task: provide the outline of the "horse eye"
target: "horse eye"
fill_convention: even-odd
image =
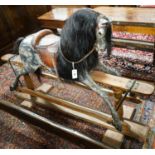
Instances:
[[[107,26],[109,24],[107,23],[102,23],[102,26]]]

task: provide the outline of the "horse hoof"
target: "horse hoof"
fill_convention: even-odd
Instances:
[[[15,87],[14,86],[10,86],[10,91],[14,91],[15,89]]]
[[[122,131],[122,122],[120,121],[116,122],[113,122],[113,124],[118,131]]]

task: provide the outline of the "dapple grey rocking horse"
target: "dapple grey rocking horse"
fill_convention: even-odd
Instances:
[[[13,91],[18,85],[19,79],[21,75],[27,74],[31,72],[38,72],[42,65],[46,66],[50,71],[54,67],[56,70],[57,75],[65,80],[76,81],[80,81],[88,86],[102,97],[104,101],[108,106],[111,112],[113,118],[113,122],[115,126],[118,130],[122,130],[122,124],[120,119],[106,92],[104,92],[100,86],[94,82],[89,73],[93,68],[98,68],[104,72],[120,76],[119,72],[114,69],[100,63],[98,57],[98,52],[102,52],[106,50],[108,56],[111,51],[111,23],[108,18],[96,12],[91,9],[81,9],[73,14],[66,22],[61,32],[61,36],[57,36],[53,34],[51,30],[46,29],[30,35],[24,38],[19,38],[16,43],[14,50],[18,52],[25,67],[19,72],[15,81],[11,88]]]

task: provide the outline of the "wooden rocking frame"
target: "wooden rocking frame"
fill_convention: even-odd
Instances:
[[[108,129],[103,138],[103,146],[102,146],[96,142],[95,145],[102,148],[119,148],[123,140],[124,135],[126,135],[144,142],[145,147],[147,142],[147,137],[149,133],[150,129],[149,127],[144,125],[137,122],[133,122],[131,119],[134,109],[129,110],[130,107],[124,106],[122,104],[124,100],[131,100],[138,104],[142,102],[137,96],[137,94],[150,95],[154,92],[154,86],[150,84],[145,82],[137,81],[122,77],[118,77],[101,72],[97,71],[93,71],[91,74],[92,78],[101,85],[106,85],[111,87],[113,89],[108,89],[102,88],[107,92],[115,97],[115,106],[118,113],[123,123],[123,128],[121,132],[117,131],[112,124],[112,119],[111,115],[101,112],[82,106],[76,104],[47,94],[51,90],[52,86],[47,84],[43,84],[37,88],[35,88],[30,76],[28,75],[24,75],[24,79],[27,87],[19,86],[15,92],[16,96],[26,100],[21,104],[31,107],[34,103],[46,108],[54,108],[60,111],[94,124],[99,125],[107,129]],[[11,60],[11,63],[20,67],[24,67],[18,55],[15,58]],[[42,76],[54,79],[58,79],[55,75],[42,72]],[[14,54],[8,54],[0,58],[4,61],[8,61]],[[78,82],[72,85],[79,86],[88,88],[83,84]]]

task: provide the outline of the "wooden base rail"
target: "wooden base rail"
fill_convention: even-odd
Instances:
[[[86,107],[82,106],[76,104],[59,98],[47,94],[41,93],[43,92],[36,91],[26,88],[22,87],[24,88],[19,87],[18,90],[20,92],[28,94],[33,97],[38,98],[36,102],[40,101],[39,102],[45,106],[46,106],[47,101],[49,103],[48,106],[50,106],[50,104],[56,104],[58,109],[59,106],[59,110],[64,111],[68,112],[67,113],[89,122],[93,123],[97,125],[100,125],[107,129],[114,130],[112,131],[117,131],[113,125],[109,124],[109,122],[112,122],[112,117],[109,115],[102,112],[99,112]],[[122,134],[132,137],[144,142],[146,141],[147,135],[149,131],[149,127],[145,126],[141,124],[135,123],[129,120],[125,120],[121,123],[123,123],[123,127]],[[41,99],[42,101],[39,100]],[[60,108],[61,106],[61,110]]]
[[[45,129],[46,131],[54,133],[60,136],[60,135],[66,138],[67,138],[75,143],[81,144],[80,143],[84,144],[87,148],[103,148],[108,149],[113,148],[109,146],[91,138],[79,132],[61,125],[61,124],[56,123],[35,113],[32,112],[32,111],[25,109],[7,101],[1,100],[0,101],[0,109],[5,111],[18,118],[22,119],[22,120],[27,122],[38,127]]]

